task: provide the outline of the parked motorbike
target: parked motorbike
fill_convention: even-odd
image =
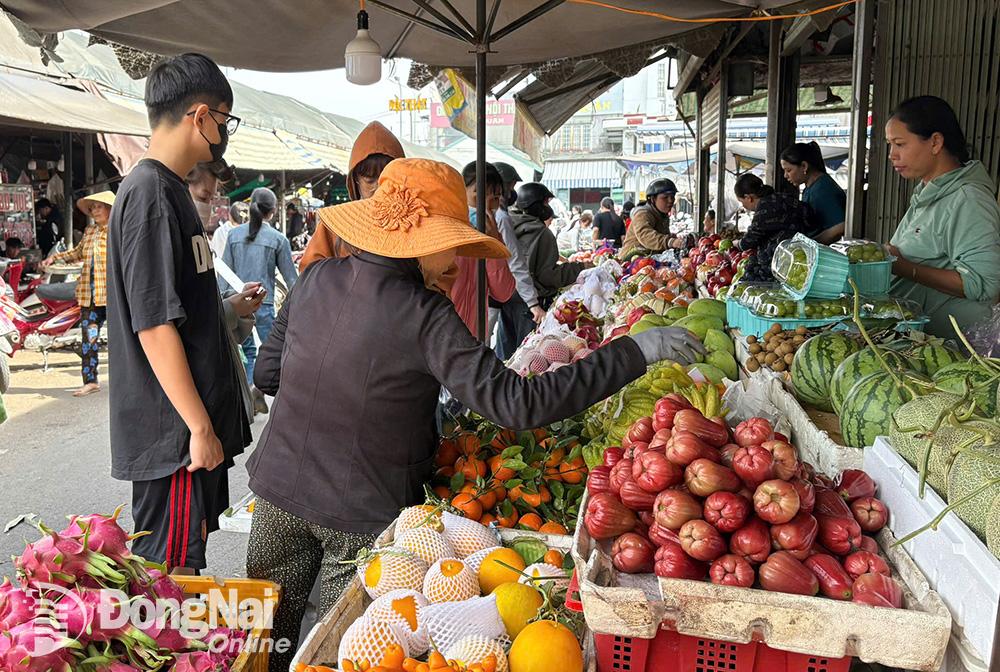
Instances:
[[[81,311],[72,293],[72,284],[50,283],[54,278],[71,277],[80,273],[80,265],[51,265],[40,282],[30,281],[25,289],[22,285],[16,292],[14,287],[20,285],[22,267],[16,262],[8,265],[6,269],[9,283],[4,281],[0,272],[0,341],[5,341],[6,345],[0,347],[11,352],[5,358],[22,349],[41,352],[43,356],[43,371],[48,369],[48,352],[53,349],[78,347],[81,341],[79,326]]]

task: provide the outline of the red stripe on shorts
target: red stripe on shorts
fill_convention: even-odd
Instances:
[[[185,470],[185,483],[186,487],[184,507],[184,528],[182,544],[182,548],[178,565],[183,567],[186,566],[190,527],[192,489],[193,473]]]
[[[175,512],[175,505],[177,494],[177,471],[171,476],[170,489],[170,494],[168,508],[168,528],[167,545],[165,557],[165,561],[169,570],[173,568],[174,564],[172,556],[173,548],[173,541]]]

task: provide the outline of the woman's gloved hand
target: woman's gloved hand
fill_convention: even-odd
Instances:
[[[648,365],[667,359],[683,364],[694,364],[696,352],[705,356],[706,351],[703,345],[696,336],[686,329],[679,327],[663,327],[649,329],[635,335],[630,336],[640,348]]]

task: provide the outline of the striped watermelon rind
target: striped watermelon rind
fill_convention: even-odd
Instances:
[[[795,354],[792,366],[792,381],[796,395],[800,400],[822,410],[829,411],[833,410],[830,398],[829,384],[836,369],[847,357],[859,350],[857,343],[845,334],[836,332],[826,332],[808,339]]]
[[[974,387],[973,395],[980,413],[987,417],[995,417],[998,406],[997,400],[1000,375],[988,369],[970,362],[959,362],[944,366],[934,374],[933,381],[939,387],[947,391],[960,395],[964,393],[967,379]]]
[[[911,395],[904,387],[900,386],[888,372],[880,371],[864,377],[853,386],[845,398],[840,415],[841,432],[846,445],[861,448],[873,445],[877,436],[888,434],[891,428],[892,413],[911,400]]]
[[[933,377],[940,369],[947,365],[965,361],[964,357],[958,352],[945,346],[928,343],[923,343],[908,349],[905,353],[910,360],[910,367],[919,372]]]
[[[976,448],[959,454],[955,459],[948,478],[948,502],[954,504],[994,479],[1000,479],[1000,450],[994,447],[985,447],[980,444]],[[962,505],[956,506],[955,513],[974,531],[982,538],[986,538],[989,513],[995,500],[1000,498],[1000,485],[994,485]],[[1000,428],[994,425],[994,429],[1000,432]],[[986,460],[987,456],[996,461]]]
[[[883,370],[874,352],[869,346],[847,357],[835,370],[830,385],[830,399],[834,412],[841,413],[844,399],[852,386],[867,375]],[[906,358],[894,352],[883,350],[882,355],[890,366],[904,370],[908,368]]]

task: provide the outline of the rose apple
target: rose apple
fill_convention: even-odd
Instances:
[[[649,451],[638,456],[633,463],[632,478],[637,485],[648,492],[656,494],[671,486],[684,481],[684,473],[683,468],[670,462],[663,453]]]
[[[621,447],[615,446],[610,446],[604,450],[603,462],[609,469],[614,467],[624,456],[624,451]]]
[[[878,555],[879,551],[879,548],[876,540],[869,536],[862,535],[861,541],[859,545],[859,549]]]
[[[628,532],[615,539],[611,550],[612,564],[621,572],[632,574],[652,572],[655,552],[655,547],[649,540],[635,533]]]
[[[584,522],[588,532],[593,539],[600,540],[613,538],[632,530],[637,521],[636,514],[625,506],[611,493],[599,493],[590,497],[585,511]]]
[[[653,419],[653,426],[655,430],[666,429],[672,429],[674,425],[674,419],[677,412],[684,410],[693,408],[689,401],[682,396],[675,393],[671,393],[661,398],[655,405]]]
[[[765,442],[773,439],[773,428],[770,422],[764,418],[754,417],[742,422],[738,424],[733,433],[734,435],[735,443],[742,447],[754,445],[760,445]]]
[[[853,594],[853,586],[854,578],[847,573],[836,558],[828,554],[818,553],[807,558],[803,561],[807,568],[816,575],[822,594],[828,598],[840,600],[850,600]]]
[[[706,576],[707,568],[705,564],[694,559],[685,552],[680,543],[667,542],[658,548],[654,557],[654,572],[657,576],[661,577],[696,580],[701,580]]]
[[[720,491],[709,495],[704,504],[704,519],[722,533],[731,533],[742,527],[748,519],[752,510],[752,506],[749,500],[735,493]]]
[[[857,578],[853,585],[853,601],[871,605],[871,606],[893,608],[903,608],[903,592],[898,583],[891,577],[876,573],[868,573]]]
[[[732,464],[735,454],[741,447],[734,443],[729,443],[720,448],[721,463],[732,468]]]
[[[769,556],[767,560],[759,567],[758,574],[761,585],[765,590],[811,596],[816,595],[819,589],[818,579],[808,567],[785,551],[777,551]]]
[[[649,443],[650,450],[664,454],[666,454],[666,446],[672,436],[672,430],[665,428],[655,431],[653,438]]]
[[[760,445],[773,454],[773,466],[774,476],[779,479],[788,480],[792,478],[797,474],[799,462],[796,450],[791,444],[785,441],[777,440],[766,441]]]
[[[876,485],[869,475],[861,470],[853,469],[843,470],[837,481],[835,489],[844,499],[850,502],[862,497],[874,497],[876,494]]]
[[[654,431],[652,425],[652,417],[643,417],[636,421],[630,428],[627,434],[628,437],[633,443],[638,442],[649,443],[653,437]]]
[[[611,492],[619,495],[622,485],[627,481],[632,480],[633,460],[624,458],[619,461],[611,468],[609,476],[609,481]]]
[[[756,490],[754,496],[754,507],[757,514],[762,520],[773,525],[786,523],[793,519],[799,510],[800,504],[798,495],[794,487],[786,481],[776,479],[763,482]]]
[[[665,446],[665,455],[673,463],[685,467],[695,460],[703,458],[719,463],[722,459],[717,450],[691,432],[674,428],[670,439]]]
[[[802,478],[795,478],[790,481],[798,494],[800,501],[800,511],[807,513],[812,513],[815,507],[815,489],[812,483]]]
[[[771,526],[770,533],[774,549],[787,551],[799,560],[803,560],[809,556],[818,533],[818,523],[812,515],[800,511],[792,520],[787,523]]]
[[[629,480],[622,484],[619,494],[622,503],[627,507],[635,511],[651,510],[657,494],[649,492],[638,485],[635,481]]]
[[[882,502],[874,497],[866,496],[853,500],[850,504],[850,508],[859,525],[863,531],[873,533],[879,531],[886,525],[888,518],[888,510]]]
[[[772,453],[759,445],[750,445],[739,448],[733,457],[732,468],[748,487],[756,488],[763,482],[774,478],[773,461]]]
[[[691,432],[712,446],[718,448],[729,442],[729,431],[723,420],[709,419],[695,409],[686,409],[677,412],[673,420],[673,428]]]
[[[890,576],[891,572],[889,567],[885,560],[876,554],[863,550],[852,553],[845,558],[844,557],[843,566],[846,572],[854,579],[868,573],[875,573]]]
[[[716,559],[710,566],[709,573],[711,582],[718,585],[727,585],[748,588],[753,585],[755,578],[755,573],[753,568],[746,559],[734,554],[726,554]]]
[[[631,446],[627,449],[625,454],[626,458],[633,460],[633,462],[637,460],[639,456],[651,450],[649,444],[645,442],[636,441],[631,443]],[[627,442],[623,441],[623,445]]]
[[[678,490],[668,489],[659,493],[656,497],[653,508],[653,512],[657,523],[667,529],[677,531],[682,525],[690,520],[701,518],[703,514],[702,506],[689,494]]]
[[[611,492],[610,479],[610,470],[607,466],[601,465],[596,465],[588,474],[586,487],[588,492],[592,495],[604,492]]]
[[[819,515],[817,519],[819,526],[818,542],[837,555],[845,555],[859,548],[861,541],[861,528],[853,518],[845,518]]]
[[[823,516],[853,518],[853,514],[848,505],[838,493],[828,488],[816,485],[814,489],[815,491],[815,504],[813,513],[818,516]]]
[[[726,553],[726,542],[715,528],[703,520],[698,519],[689,521],[682,526],[678,532],[683,550],[696,560],[709,562]]]
[[[772,545],[768,527],[760,518],[752,518],[747,524],[731,534],[729,547],[730,552],[745,558],[752,563],[758,564],[766,560],[770,553]]]
[[[680,544],[680,539],[675,531],[666,528],[654,521],[648,528],[648,537],[656,546],[661,546],[669,542]]]
[[[699,458],[688,465],[685,470],[685,484],[691,493],[698,496],[706,497],[713,493],[721,490],[733,492],[738,491],[742,486],[740,479],[733,470],[729,468],[705,458]]]

